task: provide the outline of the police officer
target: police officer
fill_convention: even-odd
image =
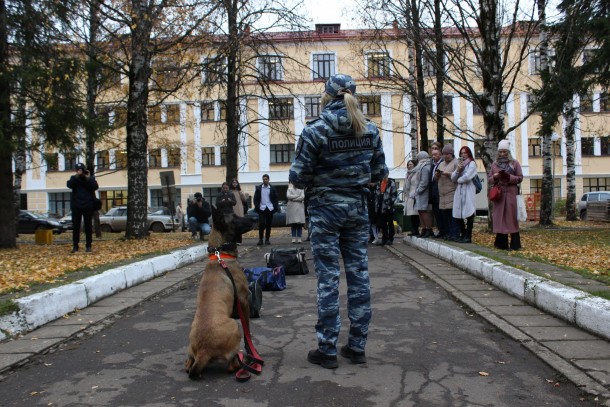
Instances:
[[[339,253],[343,258],[348,288],[348,316],[350,320],[348,343],[341,348],[340,354],[355,363],[366,363],[365,350],[371,313],[367,242],[369,234],[369,223],[367,205],[368,183],[381,181],[388,173],[381,141],[376,125],[364,117],[355,97],[356,85],[351,76],[339,74],[328,79],[320,103],[323,110],[319,118],[307,124],[300,137],[295,160],[290,170],[289,179],[292,184],[307,191],[311,243],[317,279],[317,297],[318,319],[316,326],[318,347],[308,353],[307,361],[331,369],[338,367],[337,356],[337,342],[341,324],[339,312],[339,280],[340,274]]]

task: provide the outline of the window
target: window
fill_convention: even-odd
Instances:
[[[541,58],[541,54],[539,50],[537,50],[530,53],[530,60],[529,64],[530,66],[529,70],[530,75],[538,75],[540,72],[542,63]],[[548,49],[547,54],[547,64],[549,69],[552,69],[554,65],[553,57],[555,53],[553,49]]]
[[[320,112],[320,97],[305,97],[305,103],[306,117],[309,118],[314,118],[319,116]]]
[[[476,98],[476,99],[472,101],[473,115],[482,115],[483,113],[482,109],[479,103],[480,103],[480,96]]]
[[[214,121],[215,119],[215,102],[203,102],[201,108],[201,121],[205,122]]]
[[[443,103],[442,110],[443,116],[453,115],[453,96],[449,95],[443,95]]]
[[[100,199],[102,202],[102,212],[106,212],[109,209],[115,206],[121,206],[127,204],[128,190],[111,190],[109,191],[100,191]]]
[[[610,190],[610,178],[583,178],[583,192],[607,191]]]
[[[161,106],[149,106],[148,109],[148,115],[147,120],[149,125],[156,125],[161,124]]]
[[[265,56],[259,56],[259,77],[264,80],[269,81],[281,81],[283,76],[282,72],[282,68],[281,57],[274,55],[269,55]]]
[[[227,146],[222,146],[220,147],[221,165],[226,165],[226,164]]]
[[[176,88],[180,83],[184,75],[184,68],[177,66],[174,61],[168,60],[161,60],[156,63],[154,67],[154,76],[156,83],[157,88],[167,90]]]
[[[432,50],[429,55],[425,55],[424,54],[422,63],[423,67],[423,72],[424,76],[432,77],[436,76],[437,69],[436,64],[434,59],[435,57]]]
[[[538,98],[535,96],[537,95],[529,94],[527,96],[527,109],[528,113],[535,112],[539,112],[537,105],[538,103]]]
[[[604,136],[600,138],[601,156],[609,156],[610,154],[610,136]]]
[[[215,164],[215,151],[214,147],[203,147],[202,150],[202,166],[214,166]]]
[[[161,149],[157,148],[149,150],[149,168],[162,168]]]
[[[48,193],[49,201],[49,212],[57,214],[61,217],[65,216],[70,210],[70,200],[71,192],[62,192],[58,193]]]
[[[214,187],[212,188],[203,188],[203,189],[202,193],[205,200],[211,203],[215,204],[217,196],[218,196],[221,191],[221,187]]]
[[[166,112],[166,121],[165,119],[166,124],[180,124],[180,105],[178,104],[166,104],[168,105],[164,105]]]
[[[225,76],[226,72],[226,59],[223,57],[217,57],[213,58],[205,58],[203,61],[203,80],[205,84],[211,84],[218,83],[222,82]]]
[[[340,24],[316,24],[315,29],[316,27],[316,32],[319,34],[334,34],[339,33],[340,29]]]
[[[555,178],[553,181],[553,197],[554,201],[560,200],[561,196],[561,178]],[[541,193],[542,189],[542,178],[537,179],[531,178],[530,181],[530,193]]]
[[[75,169],[77,162],[78,157],[77,157],[76,153],[72,152],[68,153],[64,153],[64,170],[67,171],[71,170],[71,171],[75,170]]]
[[[366,96],[359,96],[358,99],[361,106],[362,110],[365,115],[374,116],[381,116],[381,97],[373,95],[368,95]]]
[[[610,96],[607,92],[604,92],[600,93],[600,112],[610,112]]]
[[[107,169],[109,168],[109,151],[105,150],[103,151],[98,151],[96,154],[97,168],[98,170]]]
[[[169,167],[179,167],[180,165],[180,148],[176,147],[170,147],[167,151],[168,168]]]
[[[99,124],[99,125],[104,127],[109,128],[111,124],[110,115],[112,109],[108,106],[100,106],[96,108],[97,120]]]
[[[293,116],[293,98],[276,98],[269,101],[269,120],[278,119],[283,119],[281,120],[291,119]]]
[[[528,156],[531,157],[540,157],[541,155],[541,147],[540,138],[529,138],[528,141]]]
[[[597,49],[585,49],[583,52],[583,56],[582,61],[583,59],[583,65],[586,64],[591,63],[595,63],[595,59],[599,54],[599,50]],[[594,72],[599,72],[599,68],[595,67]]]
[[[583,94],[585,95],[580,95],[580,112],[583,113],[588,113],[593,112],[593,95],[591,94]]]
[[[46,163],[47,167],[47,171],[58,171],[58,153],[43,153],[43,158]]]
[[[127,110],[126,106],[117,106],[114,111],[114,115],[113,124],[115,128],[126,126],[127,120]]]
[[[376,52],[367,54],[368,78],[386,78],[390,76],[390,58],[388,52]]]
[[[593,156],[594,154],[594,137],[582,137],[581,140],[581,152],[582,156]]]
[[[295,149],[293,144],[270,144],[270,164],[276,164],[291,163],[294,159],[295,155]]]
[[[150,192],[150,207],[153,208],[161,208],[165,206],[164,204],[163,197],[162,189],[151,189]]]
[[[332,53],[322,53],[318,54],[313,54],[313,79],[327,79],[331,76],[335,74],[335,55]]]
[[[116,169],[122,169],[127,168],[127,151],[125,150],[117,150],[115,154]]]

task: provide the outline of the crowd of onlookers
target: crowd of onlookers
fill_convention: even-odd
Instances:
[[[417,160],[408,160],[403,192],[405,200],[404,215],[409,217],[411,229],[408,235],[423,238],[436,238],[463,243],[471,243],[476,207],[477,182],[480,192],[481,186],[473,151],[467,146],[460,147],[457,157],[451,144],[443,146],[438,141],[431,144],[430,154],[426,151],[420,151],[417,155]],[[517,214],[517,197],[523,176],[519,162],[511,157],[509,141],[503,139],[498,145],[498,155],[492,165],[488,178],[490,186],[498,186],[501,195],[493,204],[493,231],[496,235],[495,248],[518,251],[521,247]],[[379,245],[392,244],[394,237],[394,203],[398,194],[395,180],[387,177],[382,182],[369,185],[372,192],[369,196],[369,216],[371,225],[369,242]],[[432,231],[435,223],[438,232]]]

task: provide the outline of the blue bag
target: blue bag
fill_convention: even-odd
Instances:
[[[473,183],[475,187],[476,194],[478,194],[481,192],[482,188],[482,184],[481,180],[478,175],[474,175],[476,176],[473,179]]]
[[[264,291],[280,291],[286,289],[286,281],[284,268],[279,266],[274,268],[266,267],[245,268],[244,271],[249,282],[257,280],[261,283],[262,289]]]

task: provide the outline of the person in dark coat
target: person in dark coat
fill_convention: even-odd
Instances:
[[[200,240],[204,240],[205,236],[210,234],[211,230],[209,223],[209,216],[211,216],[211,209],[209,204],[203,197],[201,193],[198,192],[194,194],[195,201],[190,204],[187,209],[188,225],[194,239],[199,231]]]
[[[81,219],[84,219],[84,225],[86,241],[86,252],[91,252],[92,240],[92,220],[95,203],[95,192],[99,187],[95,177],[89,173],[84,164],[80,163],[76,165],[76,174],[72,176],[67,182],[67,187],[71,189],[71,209],[73,228],[73,245],[72,254],[79,250]]]
[[[269,182],[269,175],[267,174],[262,175],[263,184],[257,186],[255,190],[254,199],[254,206],[255,210],[259,215],[259,240],[258,245],[263,245],[263,232],[265,237],[265,244],[270,245],[270,237],[273,214],[279,210],[279,204],[276,190]]]
[[[230,191],[228,183],[223,182],[221,189],[221,191],[217,197],[216,202],[216,206],[221,212],[226,213],[234,213],[234,208],[237,204],[234,194]],[[241,200],[240,203],[241,206]]]

